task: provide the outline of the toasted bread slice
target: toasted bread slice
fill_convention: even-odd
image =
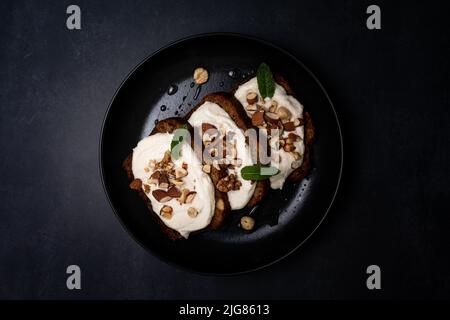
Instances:
[[[303,162],[301,166],[293,171],[289,176],[287,180],[294,182],[298,182],[304,179],[309,173],[311,169],[311,159],[310,157],[311,147],[315,138],[316,132],[315,127],[313,121],[309,112],[304,110],[303,114],[304,122],[304,133],[305,150]],[[275,75],[275,80],[278,84],[284,88],[289,95],[296,97],[296,96],[286,79],[279,75]]]
[[[214,103],[221,107],[230,117],[235,122],[236,126],[245,132],[247,129],[254,128],[240,103],[232,94],[225,92],[218,92],[216,93],[208,94],[186,115],[186,119],[189,119],[196,110],[206,102]],[[263,198],[270,188],[270,184],[268,180],[255,181],[256,186],[253,194],[245,206],[250,207],[257,205]],[[226,175],[226,167],[221,166],[221,170],[218,170],[212,167],[213,174],[211,176],[214,183],[217,184],[218,180]]]
[[[300,167],[291,172],[291,173],[286,179],[293,182],[298,182],[304,179],[309,173],[311,169],[311,156],[310,158],[311,147],[315,138],[316,132],[315,127],[313,121],[309,112],[303,109],[304,129],[304,142],[305,148],[303,161]],[[285,89],[286,93],[296,98],[296,95],[290,86],[287,80],[280,75],[276,74],[275,73],[274,78],[276,83],[281,86]],[[233,97],[239,87],[239,85],[232,90]],[[241,84],[243,84],[250,80],[253,76],[244,80]],[[247,115],[243,107],[243,111],[247,118],[250,119]]]
[[[219,191],[214,187],[215,193],[214,192],[215,203],[214,214],[208,227],[215,229],[219,228],[230,210],[227,194]],[[157,133],[171,133],[185,125],[187,126],[189,131],[192,133],[192,128],[187,121],[182,118],[177,118],[169,118],[158,122],[152,131],[150,135],[153,135]],[[179,232],[166,226],[164,223],[153,210],[150,200],[144,192],[141,187],[136,188],[130,185],[131,188],[136,190],[145,203],[150,211],[154,213],[155,218],[163,231],[170,239],[175,240],[183,238]],[[132,169],[132,165],[133,153],[130,153],[124,161],[122,166],[131,182],[135,181]],[[201,230],[190,233],[193,234]]]

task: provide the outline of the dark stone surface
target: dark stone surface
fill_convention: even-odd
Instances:
[[[70,298],[153,298],[450,298],[450,243],[447,229],[450,224],[449,147],[449,74],[450,38],[444,9],[435,3],[407,4],[376,2],[382,7],[382,31],[368,31],[365,26],[367,1],[354,2],[297,1],[288,3],[252,1],[185,1],[74,1],[82,8],[82,31],[68,31],[65,27],[67,1],[1,1],[0,6],[0,147],[0,298]],[[232,277],[216,277],[196,275],[170,267],[146,252],[124,231],[109,205],[102,188],[98,162],[99,139],[102,121],[111,97],[131,69],[150,53],[175,40],[191,35],[215,31],[229,31],[249,34],[274,42],[295,54],[317,75],[329,93],[340,118],[344,137],[344,178],[337,200],[324,224],[302,248],[280,263],[255,273]],[[82,267],[82,291],[67,291],[65,269],[71,263]],[[372,263],[382,268],[382,291],[367,291],[365,268]]]

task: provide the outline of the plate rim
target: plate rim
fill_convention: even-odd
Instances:
[[[102,186],[110,207],[121,225],[128,235],[146,251],[160,260],[169,265],[182,270],[202,275],[215,276],[229,276],[245,274],[260,270],[271,266],[284,259],[300,248],[316,231],[320,227],[327,216],[334,202],[341,184],[344,159],[344,148],[343,137],[338,115],[331,99],[328,93],[313,72],[300,60],[294,55],[285,49],[271,42],[255,36],[233,32],[208,32],[187,36],[171,42],[154,51],[147,55],[141,60],[128,72],[115,91],[104,114],[101,126],[99,141],[99,169]],[[105,126],[112,106],[118,94],[130,77],[144,64],[155,56],[168,49],[179,44],[190,40],[211,37],[232,37],[255,41],[279,51],[288,56],[301,66],[313,79],[317,83],[324,94],[333,112],[336,122],[339,134],[340,148],[340,161],[339,172],[336,186],[330,202],[321,219],[310,233],[299,243],[288,252],[269,262],[250,269],[233,272],[208,272],[196,270],[171,261],[155,252],[149,248],[136,237],[127,227],[114,206],[104,179],[105,174],[103,164],[103,145]]]

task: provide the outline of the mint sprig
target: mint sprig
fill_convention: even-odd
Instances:
[[[269,179],[270,177],[275,175],[279,173],[279,171],[277,168],[270,166],[270,167],[258,165],[252,165],[250,166],[246,166],[241,169],[241,175],[244,180],[262,180]]]
[[[275,83],[273,75],[269,67],[266,63],[261,63],[257,71],[257,78],[258,88],[261,95],[264,98],[268,97],[271,98],[273,97],[275,90]]]

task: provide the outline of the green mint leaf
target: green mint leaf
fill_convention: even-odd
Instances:
[[[241,169],[241,175],[244,180],[262,180],[269,179],[270,177],[279,173],[278,169],[274,167],[268,167],[257,165],[253,165],[251,166],[246,166]]]
[[[257,71],[257,78],[258,88],[261,95],[264,98],[268,97],[271,98],[273,97],[275,89],[275,83],[272,72],[271,71],[269,67],[266,63],[261,63]]]

